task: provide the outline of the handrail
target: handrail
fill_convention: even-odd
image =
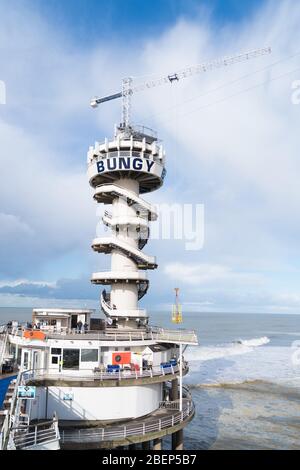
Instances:
[[[58,425],[58,421],[56,413],[51,421],[28,425],[25,429],[24,427],[12,428],[12,434],[13,440],[16,446],[19,446],[23,449],[27,447],[31,447],[43,443],[55,441],[59,441],[60,435]],[[29,432],[30,428],[33,428],[33,431]]]
[[[2,367],[4,360],[5,350],[6,352],[6,347],[8,336],[8,331],[7,326],[4,326],[2,331],[1,334],[5,334],[4,339],[2,343],[1,353],[0,354],[0,368]]]
[[[36,369],[28,370],[23,373],[23,379],[25,384],[35,380],[53,380],[84,381],[122,380],[135,379],[159,377],[165,377],[169,375],[172,376],[179,373],[179,365],[166,367],[155,366],[148,370],[132,371],[119,371],[113,372],[99,371],[91,373],[90,369],[85,369],[89,372],[86,374],[71,375],[64,371],[59,374],[53,374],[48,372],[49,369]],[[188,369],[188,362],[183,361],[183,373]]]
[[[46,338],[55,338],[63,336],[65,337],[69,335],[73,337],[76,335],[78,339],[93,339],[101,341],[112,341],[127,340],[132,341],[136,340],[164,342],[175,342],[186,344],[198,344],[197,335],[195,330],[178,330],[150,327],[146,331],[132,330],[129,332],[122,332],[117,329],[95,330],[89,330],[82,335],[76,334],[76,330],[71,329],[67,331],[63,335],[59,332],[54,333],[43,330],[46,335]],[[12,334],[18,336],[22,335],[22,330],[18,330]],[[89,335],[95,337],[93,338],[89,338]]]
[[[100,428],[73,430],[61,430],[61,439],[62,443],[69,442],[82,442],[105,441],[114,439],[117,440],[122,440],[128,437],[145,435],[146,434],[160,431],[167,428],[172,427],[186,420],[193,415],[195,410],[193,401],[188,399],[184,399],[182,411],[169,409],[169,414],[164,417],[154,419],[147,424],[147,417],[144,422],[138,425],[109,425],[104,428]]]

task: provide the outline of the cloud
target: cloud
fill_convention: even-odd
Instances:
[[[66,300],[79,299],[83,300],[90,299],[97,299],[98,295],[97,290],[93,288],[93,286],[88,283],[86,279],[60,279],[54,283],[49,283],[41,281],[31,282],[27,280],[17,281],[9,283],[2,283],[0,286],[0,295],[7,294],[22,297],[27,297],[41,299],[49,299]]]
[[[297,273],[300,267],[298,235],[300,227],[298,212],[300,199],[298,143],[300,106],[291,104],[292,81],[300,78],[298,47],[300,36],[300,5],[288,0],[261,4],[256,13],[238,25],[226,24],[216,27],[213,16],[206,12],[189,21],[181,19],[151,39],[142,38],[136,46],[100,41],[89,49],[82,47],[58,25],[50,26],[46,18],[31,9],[0,3],[0,16],[6,19],[0,31],[2,73],[7,89],[7,104],[1,107],[0,122],[0,239],[0,279],[4,295],[23,296],[55,299],[92,298],[100,292],[88,284],[90,272],[99,270],[107,260],[91,252],[89,246],[95,232],[97,219],[86,176],[86,150],[94,141],[112,134],[112,124],[119,119],[119,102],[111,103],[94,112],[88,108],[89,98],[95,93],[99,95],[119,91],[121,77],[129,75],[168,74],[185,66],[229,54],[269,45],[274,49],[272,55],[186,79],[180,83],[158,87],[133,97],[133,120],[158,129],[166,144],[168,173],[163,190],[144,197],[151,202],[205,203],[205,246],[200,252],[187,253],[181,241],[151,241],[144,251],[157,256],[161,271],[150,274],[152,285],[144,304],[167,304],[174,282],[185,284],[191,305],[209,305],[223,309],[238,308],[298,308]],[[21,285],[3,285],[4,279],[14,283],[19,278],[28,280]],[[34,284],[38,279],[45,279],[45,285]]]
[[[169,278],[175,281],[179,281],[183,284],[192,285],[197,285],[210,284],[220,282],[224,285],[231,283],[235,284],[262,284],[263,280],[261,276],[256,273],[234,272],[230,267],[221,265],[199,264],[194,264],[190,265],[185,263],[176,262],[165,265],[164,271]]]

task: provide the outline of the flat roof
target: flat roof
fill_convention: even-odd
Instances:
[[[34,310],[33,308],[33,313],[41,314],[42,313],[50,313],[73,314],[95,313],[95,309],[83,309],[55,308],[35,308]]]

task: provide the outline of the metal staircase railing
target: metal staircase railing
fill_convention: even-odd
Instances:
[[[53,420],[35,424],[29,424],[28,426],[16,427],[11,429],[12,437],[16,449],[24,449],[41,445],[46,446],[44,445],[49,444],[54,441],[59,441],[60,435],[58,425],[58,419],[55,413]]]
[[[3,337],[1,341],[0,360],[0,374],[2,371],[2,364],[3,366],[5,356],[7,343],[8,335],[8,330],[6,326],[5,326],[2,331],[1,335],[4,335],[4,339]]]

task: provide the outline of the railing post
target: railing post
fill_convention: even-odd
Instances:
[[[159,419],[159,431],[161,431],[161,419]]]
[[[35,426],[35,446],[37,443],[37,426]]]
[[[102,441],[104,441],[104,428],[102,428]]]
[[[126,438],[126,426],[124,426],[124,438]]]
[[[145,435],[145,423],[143,423],[143,435]]]

